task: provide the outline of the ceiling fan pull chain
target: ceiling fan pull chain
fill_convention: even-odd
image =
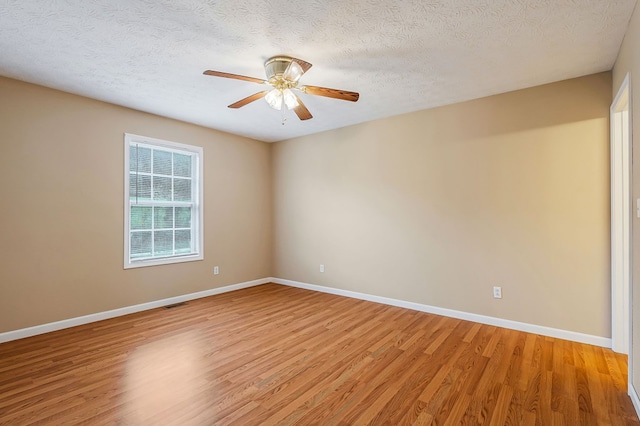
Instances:
[[[286,122],[285,109],[286,109],[283,105],[282,110],[282,123],[280,123],[284,126]]]

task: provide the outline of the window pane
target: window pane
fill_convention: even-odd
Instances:
[[[136,171],[138,166],[137,161],[137,153],[138,147],[135,145],[130,145],[129,148],[130,152],[129,153],[129,162],[130,166],[129,170],[134,172]]]
[[[141,175],[130,173],[129,192],[130,190],[130,200],[134,201],[139,200],[151,200],[151,176]]]
[[[162,229],[173,228],[173,207],[154,207],[154,229]]]
[[[191,207],[175,207],[175,228],[191,228]]]
[[[191,253],[191,231],[187,230],[176,230],[175,233],[175,244],[176,254],[180,254]]]
[[[172,153],[165,151],[157,150],[153,150],[153,173],[155,174],[172,175]]]
[[[173,179],[167,177],[153,176],[153,196],[154,200],[159,201],[171,201],[171,180]]]
[[[130,167],[130,171],[135,172],[151,173],[151,149],[139,147],[135,145],[130,145],[130,157],[129,161]]]
[[[137,196],[137,182],[138,175],[134,173],[130,173],[129,176],[129,194],[130,200],[136,200]]]
[[[154,232],[154,256],[163,255],[169,255],[173,254],[173,231],[169,230],[170,231],[158,231]]]
[[[174,163],[173,174],[176,176],[187,177],[191,177],[191,156],[174,153],[173,158]]]
[[[174,201],[191,201],[191,179],[184,179],[174,178]]]
[[[132,206],[131,208],[130,225],[130,229],[134,230],[141,229],[145,229],[150,230],[152,227],[152,207],[148,207]]]
[[[143,232],[131,232],[131,242],[130,246],[131,256],[132,259],[144,257],[151,257],[152,253],[152,246],[151,231],[145,231]]]

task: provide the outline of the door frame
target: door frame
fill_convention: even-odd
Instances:
[[[629,73],[627,74],[619,89],[610,109],[610,125],[611,195],[611,270],[612,326],[612,349],[618,353],[630,354],[631,326],[631,240],[632,234],[631,209],[631,111]],[[640,201],[637,209],[640,215]]]

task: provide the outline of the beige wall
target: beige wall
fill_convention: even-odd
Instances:
[[[272,239],[270,146],[263,143],[0,77],[0,198],[2,202],[0,217],[0,332],[7,331],[270,276]],[[123,270],[123,172],[125,132],[202,146],[204,151],[205,260],[180,264]],[[212,275],[214,265],[220,265],[221,275]]]
[[[276,277],[360,292],[610,338],[609,149],[608,111],[611,100],[611,74],[604,73],[377,121],[273,144],[274,188],[274,272]],[[504,299],[492,299],[491,288],[502,285]],[[319,273],[319,264],[325,264],[326,273]]]
[[[637,7],[633,14],[617,59],[613,69],[613,96],[616,95],[625,77],[629,72],[630,78],[632,120],[633,156],[633,165],[640,164],[640,114],[640,105],[633,101],[640,99],[640,15],[640,11]],[[636,389],[640,391],[640,228],[638,220],[632,215],[632,282],[632,316],[632,358],[630,362],[633,374],[632,381]],[[632,169],[632,200],[640,198],[640,169],[635,165]],[[631,204],[635,207],[635,201]]]
[[[611,75],[605,73],[396,117],[270,145],[0,77],[0,170],[2,207],[0,231],[3,240],[0,267],[0,332],[8,331],[264,277],[274,276],[606,337],[610,336],[608,107],[611,101]],[[205,147],[205,261],[182,264],[123,270],[123,135],[125,131]],[[491,299],[491,286],[503,286],[504,299]],[[212,276],[213,265],[221,266],[221,276]],[[317,272],[320,262],[326,265],[326,273]]]

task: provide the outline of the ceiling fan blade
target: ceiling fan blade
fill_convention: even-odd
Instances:
[[[296,99],[298,104],[295,108],[294,106],[294,111],[299,118],[302,121],[310,119],[313,117],[309,111],[299,97],[296,94]]]
[[[358,101],[359,97],[359,93],[342,90],[326,88],[322,87],[314,86],[303,86],[298,88],[308,94],[321,96],[344,100],[354,102]]]
[[[239,108],[259,99],[263,98],[270,91],[262,91],[249,96],[234,103],[230,105],[228,105],[228,108]]]
[[[235,79],[252,82],[260,84],[266,83],[266,81],[261,79],[240,75],[209,70],[203,71],[203,74],[211,76],[221,77],[226,78]]]

